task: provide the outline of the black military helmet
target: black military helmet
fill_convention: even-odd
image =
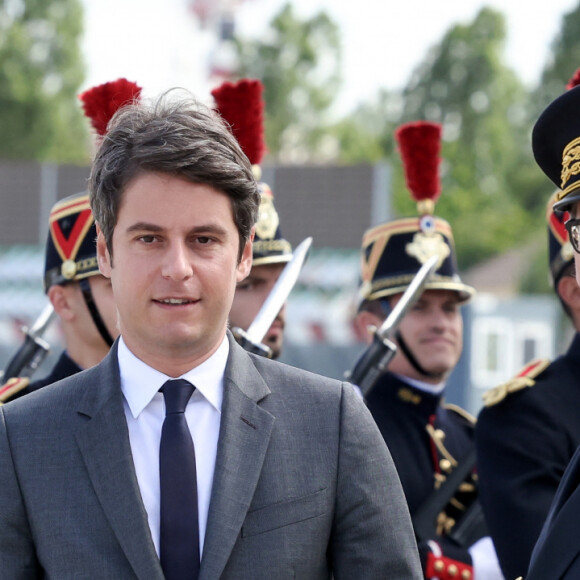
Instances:
[[[100,274],[98,266],[96,244],[97,233],[93,215],[90,208],[88,193],[81,193],[66,198],[57,203],[52,209],[49,219],[49,232],[46,248],[44,284],[45,293],[54,285],[60,285],[75,282],[79,284],[85,302],[95,325],[107,345],[112,345],[113,339],[104,323],[93,297],[88,278]]]
[[[459,276],[451,227],[447,221],[433,215],[435,201],[441,192],[438,172],[441,128],[439,124],[427,122],[416,122],[403,125],[396,132],[405,171],[407,186],[418,207],[418,216],[394,220],[367,230],[363,236],[361,249],[362,271],[359,301],[373,300],[404,292],[423,265],[434,255],[439,257],[437,268],[424,288],[456,291],[461,301],[465,302],[474,295],[475,290],[463,282]]]
[[[52,285],[60,285],[83,279],[87,277],[99,274],[96,251],[96,230],[93,215],[90,208],[88,194],[85,192],[70,196],[56,203],[52,208],[49,219],[49,230],[45,255],[44,288],[46,293]]]
[[[96,254],[96,227],[89,203],[88,193],[84,192],[67,197],[56,203],[52,209],[49,218],[49,230],[46,248],[44,287],[46,292],[52,285],[81,280],[99,273]],[[136,83],[121,78],[115,81],[104,83],[88,89],[79,95],[85,115],[90,121],[97,134],[97,138],[101,138],[106,132],[107,124],[115,113],[126,104],[139,100],[141,89]]]
[[[534,156],[539,166],[559,189],[553,208],[558,211],[568,210],[574,203],[580,201],[580,85],[572,88],[553,101],[542,113],[534,126],[532,136],[532,147]]]

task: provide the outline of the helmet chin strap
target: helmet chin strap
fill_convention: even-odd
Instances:
[[[401,350],[413,368],[420,374],[424,376],[432,379],[441,380],[444,378],[444,373],[436,373],[430,372],[423,368],[413,354],[404,340],[401,334],[400,330],[396,330],[395,337]]]
[[[90,313],[94,323],[105,343],[110,347],[114,341],[105,325],[94,300],[88,279],[84,278],[79,283],[85,302]]]

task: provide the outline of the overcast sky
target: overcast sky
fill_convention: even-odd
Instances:
[[[577,5],[578,0],[493,0],[484,3],[479,0],[292,0],[297,13],[305,18],[324,8],[341,28],[344,57],[344,87],[340,98],[341,108],[346,110],[369,98],[381,87],[397,90],[405,84],[412,70],[453,24],[471,22],[483,5],[488,5],[506,14],[508,29],[507,62],[516,69],[522,79],[531,85],[536,82],[547,57],[550,44],[558,30],[563,16]],[[172,86],[185,86],[206,100],[210,89],[205,80],[208,60],[213,45],[211,36],[200,28],[186,6],[187,0],[83,0],[86,16],[83,48],[88,68],[88,75],[83,88],[125,76],[143,86],[145,92],[156,93]],[[245,35],[260,35],[283,4],[284,0],[211,0],[239,5],[237,12],[238,31]]]

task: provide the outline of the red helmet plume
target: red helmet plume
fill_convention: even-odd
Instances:
[[[579,85],[580,83],[580,68],[575,71],[575,72],[573,76],[571,77],[566,86],[566,89],[569,90]]]
[[[242,79],[236,83],[226,82],[211,91],[215,101],[217,110],[221,116],[230,126],[243,151],[253,165],[259,165],[266,151],[264,136],[264,103],[262,98],[263,86],[259,80],[249,79]]]
[[[83,104],[84,113],[91,121],[92,125],[100,136],[105,135],[109,121],[120,108],[128,104],[138,101],[142,90],[140,86],[124,78],[98,85],[81,93],[79,97]]]
[[[407,186],[411,193],[414,200],[424,206],[428,205],[431,211],[434,203],[438,198],[441,192],[439,172],[441,141],[441,125],[433,122],[419,121],[402,125],[396,130],[395,135],[399,145],[399,149],[404,167]],[[424,204],[430,200],[431,204]]]

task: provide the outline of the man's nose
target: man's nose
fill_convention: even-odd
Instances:
[[[176,242],[171,244],[163,258],[162,271],[163,276],[172,280],[179,281],[189,278],[193,275],[193,268],[188,249],[184,243],[180,242]]]

